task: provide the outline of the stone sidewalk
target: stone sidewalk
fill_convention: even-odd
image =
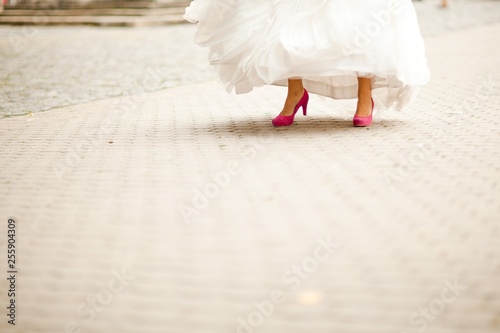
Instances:
[[[179,26],[129,29],[119,28],[63,27],[58,28],[41,26],[27,27],[8,27],[0,26],[0,84],[0,116],[21,115],[123,95],[132,95],[216,79],[216,75],[207,63],[207,51],[196,46],[192,41],[196,26],[189,24]],[[476,27],[500,22],[500,1],[452,1],[449,10],[441,10],[436,7],[436,1],[426,0],[415,4],[424,37],[439,36],[452,32],[463,31]]]
[[[7,290],[7,217],[17,220],[18,274],[16,327],[7,324],[7,295],[0,293],[0,332],[14,332],[269,333],[415,333],[497,333],[500,329],[500,228],[499,83],[500,71],[498,38],[500,23],[431,37],[426,40],[433,79],[408,111],[378,113],[375,125],[364,129],[350,126],[355,101],[335,101],[313,95],[308,117],[299,117],[293,127],[276,130],[269,121],[279,110],[286,91],[278,87],[264,87],[244,96],[227,95],[218,83],[211,82],[97,101],[0,121],[0,290]]]

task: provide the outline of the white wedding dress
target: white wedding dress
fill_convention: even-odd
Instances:
[[[400,110],[410,102],[420,87],[428,82],[429,76],[423,39],[420,33],[416,14],[411,0],[194,0],[186,10],[185,19],[198,24],[194,42],[209,49],[209,61],[216,69],[228,92],[245,93],[256,87],[268,84],[287,85],[287,78],[302,78],[306,89],[310,92],[338,99],[357,98],[357,76],[371,77],[374,98],[386,108]]]

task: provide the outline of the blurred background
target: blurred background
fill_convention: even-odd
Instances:
[[[285,89],[265,86],[245,95],[228,95],[207,62],[207,51],[193,44],[196,26],[181,19],[189,1],[2,0],[0,21],[0,333],[333,333],[500,333],[500,81],[500,0],[414,0],[433,78],[406,112],[377,112],[373,126],[363,129],[352,128],[353,102],[311,96],[310,114],[285,130],[277,130],[269,124],[284,99]],[[17,277],[13,283],[6,255],[11,238],[9,217],[16,222]],[[10,324],[10,291],[16,288],[16,325]]]
[[[106,1],[62,0],[45,1],[25,0],[5,1],[5,9],[0,15],[0,54],[2,61],[0,69],[0,96],[2,100],[0,107],[0,115],[24,114],[124,94],[138,94],[137,82],[143,79],[143,73],[150,72],[153,77],[147,86],[149,91],[216,79],[216,75],[207,63],[207,51],[192,44],[195,26],[182,20],[183,11],[190,1],[180,0]],[[500,21],[499,1],[456,0],[451,2],[448,9],[440,9],[441,2],[437,0],[415,1],[424,38],[490,24]]]
[[[143,1],[127,0],[50,0],[46,1],[36,0],[3,0],[3,7],[4,11],[1,23],[24,24],[42,23],[53,25],[67,25],[84,24],[102,26],[128,26],[151,25],[162,25],[183,22],[182,16],[184,9],[191,2],[183,0],[147,0]],[[32,17],[34,16],[48,16],[43,19]]]

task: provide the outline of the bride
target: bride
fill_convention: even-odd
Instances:
[[[372,95],[382,107],[400,110],[408,104],[416,94],[419,87],[426,84],[429,78],[425,49],[414,8],[410,0],[194,0],[186,10],[185,19],[198,24],[194,42],[209,49],[209,61],[216,69],[228,92],[245,93],[258,86],[274,84],[288,87],[288,94],[281,113],[271,121],[274,126],[288,126],[292,124],[296,113],[301,108],[306,116],[309,97],[308,91],[337,99],[357,98],[357,107],[353,120],[353,126],[369,126],[372,122],[374,103]]]

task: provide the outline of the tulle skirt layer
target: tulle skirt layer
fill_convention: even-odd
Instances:
[[[401,109],[411,101],[420,86],[424,85],[430,80],[423,39],[420,33],[415,10],[410,0],[194,0],[186,10],[185,19],[198,24],[194,42],[209,49],[209,60],[216,68],[219,76],[228,91],[234,90],[238,93],[246,93],[256,87],[268,84],[286,85],[289,78],[303,78],[305,88],[311,92],[338,99],[357,98],[357,77],[371,77],[373,92],[379,102],[387,108]]]

